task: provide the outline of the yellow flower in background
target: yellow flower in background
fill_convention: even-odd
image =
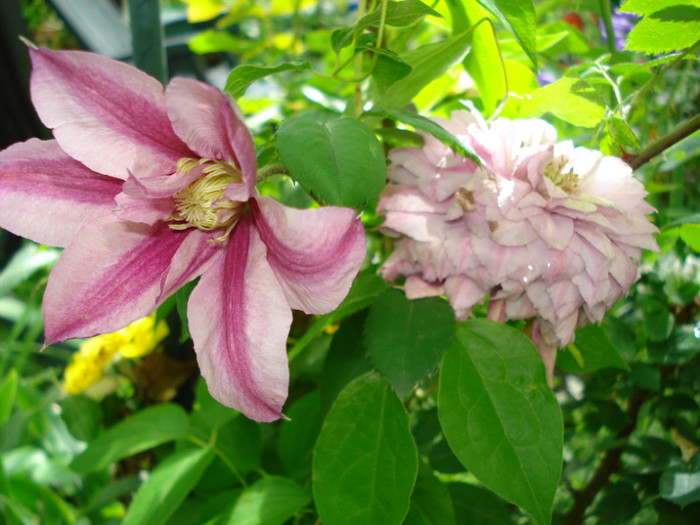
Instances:
[[[118,332],[124,336],[125,341],[118,350],[123,356],[132,359],[146,355],[153,351],[158,345],[169,333],[169,329],[165,320],[160,320],[156,325],[155,314],[144,318],[135,322]]]
[[[169,331],[166,321],[162,320],[156,324],[155,314],[137,321],[116,333],[101,335],[88,339],[82,343],[78,351],[74,354],[71,362],[66,368],[64,374],[64,387],[70,394],[80,394],[103,377],[105,367],[114,360],[118,353],[129,359],[141,357],[155,350],[160,342],[168,335]]]

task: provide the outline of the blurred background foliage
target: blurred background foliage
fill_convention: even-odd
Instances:
[[[326,412],[347,382],[369,369],[360,335],[367,309],[384,285],[374,274],[391,245],[373,229],[378,223],[370,208],[364,215],[369,241],[368,261],[342,313],[316,319],[296,312],[290,340],[292,382],[287,413],[293,420],[261,425],[213,402],[200,378],[182,314],[188,290],[178,292],[149,323],[104,340],[72,341],[42,349],[41,296],[59,250],[17,240],[1,230],[0,315],[0,515],[10,524],[202,523],[318,524],[311,496],[311,455]],[[604,0],[537,0],[532,26],[510,30],[478,2],[428,1],[421,16],[398,17],[378,35],[375,23],[352,35],[353,24],[375,9],[377,2],[286,0],[163,0],[161,6],[171,74],[194,75],[222,88],[236,84],[238,100],[254,133],[261,167],[279,163],[274,135],[281,120],[301,114],[321,121],[343,114],[362,118],[376,133],[385,149],[421,143],[420,124],[386,108],[396,105],[423,115],[446,116],[468,99],[486,115],[547,117],[562,137],[628,160],[700,112],[696,35],[681,55],[641,37],[626,48],[625,39],[640,16],[619,14],[617,3]],[[661,254],[645,253],[639,282],[599,326],[580,330],[575,343],[560,352],[554,389],[565,419],[564,469],[554,508],[553,523],[693,525],[700,515],[700,219],[700,133],[694,132],[637,169],[655,208]],[[435,405],[437,378],[433,374],[404,398],[423,467],[413,501],[442,502],[453,523],[528,523],[527,515],[480,486],[453,455],[440,431]],[[65,3],[21,0],[21,11],[31,40],[55,49],[86,46],[75,27],[58,13]],[[309,206],[312,198],[285,176],[267,178],[260,190],[294,206]],[[421,46],[450,42],[450,60],[419,61]],[[228,75],[234,66],[272,66],[286,64],[274,74]],[[404,523],[439,523],[412,510]],[[489,19],[465,38],[465,31],[482,18]],[[111,3],[126,24],[123,5]],[[78,367],[82,383],[69,379]],[[413,74],[413,84],[401,84]]]

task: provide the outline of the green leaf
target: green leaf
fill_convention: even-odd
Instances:
[[[61,402],[61,416],[67,424],[68,429],[73,436],[81,441],[90,442],[97,434],[102,421],[102,411],[99,404],[89,397],[82,395],[74,395],[64,398]]]
[[[179,340],[182,344],[190,338],[189,323],[187,316],[187,305],[190,295],[198,281],[199,280],[194,280],[187,283],[179,289],[177,291],[174,295],[175,299],[175,304],[180,321],[181,329]]]
[[[683,506],[700,500],[700,471],[689,472],[686,468],[674,466],[664,470],[659,481],[659,492],[662,497]]]
[[[445,437],[459,459],[480,482],[504,498],[522,507],[540,524],[549,524],[555,491],[558,485],[562,466],[563,424],[558,402],[546,383],[544,364],[531,341],[519,331],[502,324],[480,319],[458,324],[454,343],[443,359],[438,400],[439,416]]]
[[[488,116],[494,111],[507,94],[507,81],[502,64],[503,58],[495,35],[493,26],[487,16],[487,11],[475,2],[470,2],[467,6],[467,13],[470,23],[473,25],[482,20],[486,19],[490,22],[480,24],[473,29],[472,48],[464,62],[464,67],[476,84],[482,102],[484,115]]]
[[[71,464],[71,468],[78,472],[88,472],[104,468],[112,462],[154,447],[163,443],[184,437],[188,430],[188,420],[187,415],[183,408],[174,404],[162,404],[147,408],[116,424],[101,435],[81,454],[76,457]]]
[[[35,272],[41,268],[54,264],[57,260],[60,254],[60,250],[43,248],[33,243],[28,243],[21,247],[12,257],[0,273],[0,296],[4,296],[10,292],[19,284],[32,276]]]
[[[516,522],[510,517],[510,511],[505,501],[488,490],[481,487],[464,483],[449,483],[448,489],[453,501],[457,523],[462,524],[495,525],[508,525]]]
[[[315,320],[289,352],[289,356],[296,356],[314,339],[326,328],[332,325],[347,316],[355,312],[372,304],[379,293],[387,287],[386,281],[373,272],[365,272],[358,275],[354,281],[348,294],[341,304],[333,312],[317,317]]]
[[[279,436],[277,440],[277,452],[281,463],[290,477],[297,479],[304,477],[311,471],[313,448],[322,425],[323,419],[321,408],[319,390],[315,390],[297,400],[285,411],[290,420],[281,422],[279,429]]]
[[[526,97],[521,106],[520,114],[521,118],[540,117],[546,113],[550,113],[559,118],[574,125],[584,127],[595,127],[604,116],[606,110],[604,101],[592,86],[569,71],[564,77],[551,84],[547,85],[536,90]]]
[[[365,355],[365,349],[362,338],[365,320],[367,315],[367,311],[360,311],[343,320],[333,337],[325,362],[321,378],[321,387],[320,392],[322,413],[326,413],[335,401],[338,395],[351,380],[371,370],[371,366]]]
[[[651,296],[646,296],[641,300],[640,304],[645,323],[644,324],[648,336],[651,341],[664,341],[671,335],[674,325],[674,318],[667,304]]]
[[[231,525],[281,525],[310,502],[310,496],[306,490],[291,480],[279,477],[266,477],[259,480],[252,485],[244,489],[227,519],[222,522]]]
[[[619,8],[619,12],[634,13],[640,15],[647,15],[652,14],[658,10],[684,4],[694,5],[692,0],[626,0]]]
[[[409,125],[420,131],[430,134],[447,145],[457,153],[472,160],[476,163],[480,165],[480,160],[476,154],[470,147],[465,145],[456,137],[434,121],[417,113],[399,108],[393,107],[381,107],[372,109],[368,114],[373,115],[377,114],[386,116]]]
[[[410,65],[413,69],[409,75],[395,83],[387,91],[381,103],[395,107],[402,107],[407,104],[428,84],[442,75],[453,65],[461,62],[468,50],[471,38],[471,29],[451,38],[432,44],[427,45],[399,56],[402,60]]]
[[[228,460],[229,464],[233,465],[240,474],[246,474],[260,468],[262,458],[263,442],[261,429],[259,424],[239,414],[237,417],[220,427],[217,434],[216,447]]]
[[[677,365],[692,359],[700,350],[700,338],[697,337],[695,325],[691,324],[683,324],[675,327],[672,331],[671,335],[668,339],[656,341],[649,340],[647,346],[647,351],[649,359],[652,363],[657,363],[667,365]]]
[[[456,524],[452,502],[446,486],[437,479],[426,462],[421,462],[415,486],[412,492],[410,510],[402,525],[447,525]]]
[[[196,54],[203,54],[221,52],[231,52],[240,49],[241,44],[240,40],[227,31],[221,31],[210,29],[198,33],[187,43],[192,52]]]
[[[17,390],[17,385],[18,377],[16,369],[12,368],[7,374],[0,385],[0,426],[2,426],[10,417],[14,403]]]
[[[377,91],[381,96],[389,87],[410,74],[413,68],[398,57],[393,57],[383,54],[378,54],[377,61],[374,69],[372,75]]]
[[[242,492],[241,488],[219,492],[206,499],[200,498],[187,498],[180,507],[175,515],[168,520],[167,525],[222,525],[223,519],[229,515]],[[206,471],[203,477],[206,477],[207,473]]]
[[[191,416],[200,413],[205,423],[198,426],[197,430],[200,431],[200,435],[203,439],[208,440],[212,432],[238,416],[239,412],[223,405],[214,399],[211,395],[208,389],[204,378],[199,377],[195,386],[195,400],[194,409]]]
[[[385,17],[385,23],[390,26],[399,27],[403,27],[411,24],[419,20],[428,15],[432,16],[441,17],[441,15],[430,7],[419,0],[405,0],[396,2],[388,2]],[[357,35],[369,27],[374,26],[378,26],[381,20],[381,5],[371,13],[359,20],[355,27],[343,28],[334,31],[331,36],[331,43],[332,47],[336,52],[351,44],[353,37],[353,33]]]
[[[132,495],[138,488],[140,483],[136,475],[120,476],[98,491],[98,492],[91,496],[87,504],[83,509],[86,514],[96,511],[117,500]]]
[[[361,208],[376,198],[385,185],[386,177],[386,166],[382,148],[372,131],[362,122],[347,118],[341,118],[322,123],[303,117],[298,117],[282,121],[277,133],[277,145],[283,162],[293,179],[300,183],[303,188],[328,204]]]
[[[608,129],[611,137],[619,145],[629,149],[638,149],[640,146],[639,140],[630,126],[626,121],[618,117],[612,117],[608,122]]]
[[[700,224],[685,224],[680,227],[680,237],[686,245],[687,245],[700,254]]]
[[[159,525],[163,523],[176,511],[178,507],[197,483],[205,470],[214,457],[214,449],[210,446],[200,448],[191,448],[177,452],[168,457],[153,470],[146,481],[141,485],[128,509],[122,525]]]
[[[590,324],[576,330],[576,340],[566,348],[558,352],[556,366],[562,371],[578,374],[589,372],[603,368],[611,367],[629,370],[629,366],[619,353],[606,332],[600,325]]]
[[[249,85],[255,81],[270,75],[283,72],[292,71],[310,70],[311,66],[309,62],[304,60],[292,60],[294,61],[280,63],[274,66],[268,66],[250,65],[246,64],[235,67],[229,74],[224,91],[230,93],[234,98],[238,98],[242,96]]]
[[[370,523],[380,523],[384,525],[400,524],[408,512],[410,497],[417,474],[417,450],[409,429],[408,416],[401,402],[379,376],[370,373],[356,378],[340,394],[325,421],[315,447],[313,463],[313,490],[315,503],[322,522],[327,525],[364,525]]]
[[[478,0],[478,2],[489,10],[514,36],[516,40],[521,46],[535,66],[537,68],[536,45],[536,20],[534,4],[532,0]]]
[[[629,524],[640,509],[641,507],[638,492],[634,486],[628,482],[623,481],[619,482],[608,483],[604,488],[601,495],[592,507],[591,514],[599,518],[599,523],[605,523],[606,525]]]
[[[626,12],[633,12],[644,15],[643,19],[639,21],[628,35],[626,49],[652,54],[660,54],[683,50],[692,46],[700,39],[700,8],[697,3],[692,0],[661,0],[652,2],[648,0],[634,1],[625,2],[620,10]]]
[[[402,400],[414,388],[416,384],[436,369],[444,353],[450,346],[455,327],[455,319],[453,310],[447,301],[438,297],[417,299],[409,301],[401,290],[389,289],[381,294],[370,308],[364,331],[367,352],[376,369],[383,374]]]
[[[396,27],[404,27],[410,25],[426,16],[443,17],[439,13],[424,3],[418,0],[403,0],[405,1],[391,2],[387,3],[385,22],[388,25]],[[358,24],[358,29],[362,30],[368,27],[379,25],[381,18],[381,3],[372,13],[365,16]]]

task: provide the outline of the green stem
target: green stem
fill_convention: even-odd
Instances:
[[[355,83],[354,92],[354,107],[355,117],[358,118],[362,111],[362,105],[361,84],[359,81]],[[356,78],[361,77],[362,71],[362,53],[357,53],[354,58],[354,74]],[[357,11],[357,20],[360,21],[365,16],[366,8],[366,0],[359,0]],[[357,35],[354,35],[352,44],[354,50],[355,40]]]
[[[289,173],[282,164],[271,164],[263,167],[258,170],[256,178],[256,183],[260,182],[271,176],[281,174],[285,175]]]
[[[599,4],[604,24],[606,29],[607,37],[607,43],[608,49],[612,55],[617,52],[615,45],[615,39],[614,30],[612,24],[612,12],[610,2],[610,0],[599,0]]]
[[[700,129],[700,114],[698,114],[675,127],[675,128],[665,135],[657,139],[637,153],[633,158],[627,162],[634,170],[638,168],[679,141]]]
[[[168,78],[166,57],[163,42],[163,29],[160,19],[160,9],[158,0],[128,0],[134,62],[137,67],[165,84]]]

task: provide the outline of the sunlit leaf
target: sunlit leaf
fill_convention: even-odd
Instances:
[[[694,0],[630,0],[621,6],[620,10],[624,12],[633,12],[644,16],[642,20],[637,23],[627,37],[626,49],[653,54],[659,54],[688,48],[695,44],[700,38],[700,7]]]
[[[675,466],[667,469],[663,472],[659,481],[659,491],[662,497],[683,506],[700,500],[700,471],[689,471],[683,467]]]
[[[535,66],[537,66],[537,60],[535,52],[536,32],[536,26],[535,9],[532,0],[478,0],[478,2],[488,9],[514,36]]]
[[[524,118],[539,117],[548,113],[574,125],[584,127],[595,127],[604,116],[606,108],[604,102],[598,93],[590,84],[569,72],[566,76],[551,84],[541,87],[526,97],[521,106],[520,116]]]
[[[428,84],[439,77],[455,64],[461,62],[468,50],[471,37],[471,31],[467,31],[458,35],[440,42],[427,45],[401,55],[401,59],[413,68],[411,73],[391,86],[387,91],[381,103],[395,107],[401,107],[406,104]]]
[[[234,68],[230,73],[226,82],[225,91],[231,94],[236,98],[242,96],[249,85],[255,81],[273,74],[289,71],[311,70],[309,62],[302,60],[295,60],[293,61],[281,63],[274,66],[240,65]]]

